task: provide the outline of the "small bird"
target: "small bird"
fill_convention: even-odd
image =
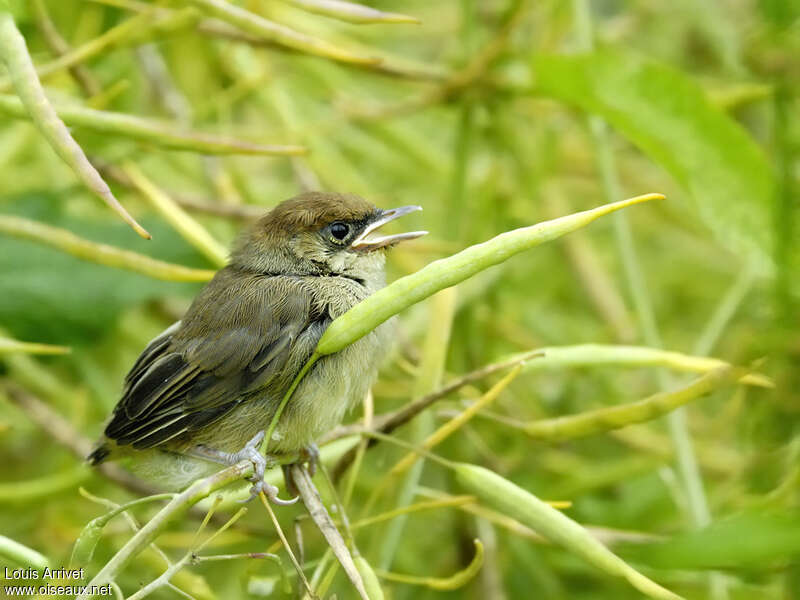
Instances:
[[[383,236],[377,230],[390,221],[421,208],[413,205],[383,211],[356,195],[309,191],[281,203],[243,232],[234,244],[229,264],[218,272],[194,300],[184,317],[149,343],[125,378],[123,390],[97,447],[87,458],[92,465],[130,455],[132,471],[169,489],[177,489],[224,466],[249,459],[253,464],[251,498],[263,490],[272,501],[282,503],[275,488],[262,480],[267,462],[259,450],[266,430],[289,386],[312,353],[330,322],[385,285],[383,249],[426,234],[424,230]],[[345,349],[319,360],[301,381],[284,410],[268,444],[271,455],[302,454],[312,462],[316,457],[314,439],[339,423],[347,410],[366,395],[390,346],[392,328],[390,320]]]

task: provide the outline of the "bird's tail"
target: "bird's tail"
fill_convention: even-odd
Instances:
[[[105,461],[111,453],[111,450],[107,442],[103,442],[95,448],[87,457],[89,464],[93,466],[97,465]]]

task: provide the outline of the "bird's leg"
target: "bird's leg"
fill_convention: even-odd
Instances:
[[[278,488],[263,481],[267,463],[265,456],[260,453],[258,448],[265,436],[265,431],[260,431],[238,452],[228,453],[202,445],[198,445],[188,451],[189,455],[228,466],[234,465],[244,460],[249,460],[253,466],[253,474],[247,479],[253,483],[250,492],[250,497],[243,501],[248,502],[259,495],[263,491],[272,502],[279,505],[292,505],[299,499],[296,495],[292,500],[283,500],[278,497]]]
[[[314,476],[320,461],[320,452],[316,443],[312,442],[300,450],[300,462],[306,462],[308,470],[310,476]]]
[[[295,484],[293,476],[291,472],[293,464],[282,464],[281,467],[284,478],[285,486],[288,494],[298,497],[299,495],[299,490]]]
[[[315,475],[320,459],[319,447],[315,443],[311,442],[299,451],[299,455],[298,459],[294,464],[298,464],[307,463],[307,468],[309,475],[313,477]],[[287,492],[297,497],[299,492],[294,482],[291,472],[291,468],[292,464],[284,464],[282,467]]]

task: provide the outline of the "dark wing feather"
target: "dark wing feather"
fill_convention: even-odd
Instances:
[[[127,375],[122,396],[105,431],[106,436],[119,444],[141,449],[158,446],[182,434],[200,429],[219,419],[257,390],[269,387],[278,397],[290,383],[295,370],[307,359],[330,320],[326,309],[317,305],[309,288],[301,278],[286,276],[265,276],[237,273],[229,267],[219,272],[197,298],[182,321],[171,327],[149,344]],[[295,343],[302,336],[303,344]]]

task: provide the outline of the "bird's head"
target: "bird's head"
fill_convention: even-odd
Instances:
[[[428,232],[420,231],[383,235],[379,231],[385,224],[413,211],[422,210],[418,205],[382,210],[356,195],[321,192],[308,192],[282,202],[244,232],[235,245],[232,255],[232,264],[249,271],[305,275],[343,275],[359,279],[367,279],[382,272],[384,264],[383,250],[403,241],[418,238]]]

